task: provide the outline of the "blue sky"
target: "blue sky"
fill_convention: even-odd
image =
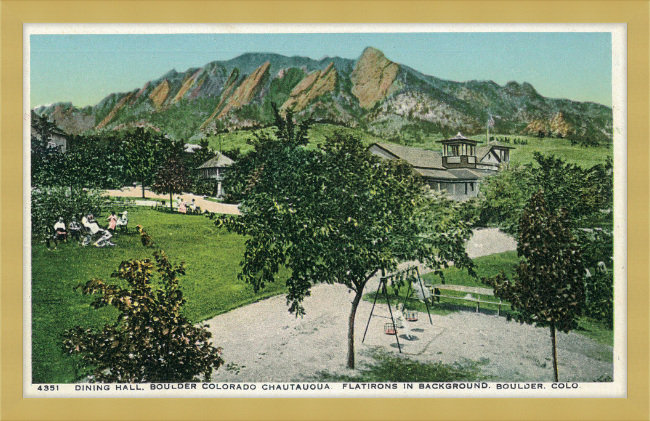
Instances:
[[[255,34],[172,34],[30,35],[30,106],[69,101],[77,106],[94,105],[110,93],[130,91],[143,86],[147,81],[158,78],[171,69],[184,71],[191,67],[200,67],[211,61],[230,59],[247,52],[271,52],[289,56],[296,55],[319,59],[327,56],[357,59],[367,46],[379,48],[392,61],[409,66],[425,74],[456,81],[479,80],[492,80],[501,85],[509,81],[528,82],[541,94],[548,97],[597,102],[608,106],[612,105],[612,66],[611,35],[606,32],[580,33],[555,32],[495,33],[363,33]]]

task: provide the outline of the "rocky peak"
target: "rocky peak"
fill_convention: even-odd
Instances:
[[[337,72],[334,67],[334,63],[330,62],[328,66],[323,70],[316,70],[308,75],[291,91],[289,99],[282,105],[281,110],[293,109],[296,113],[306,108],[308,104],[318,97],[326,93],[334,90],[337,80]]]
[[[259,67],[243,81],[228,100],[225,106],[218,115],[217,118],[221,118],[233,108],[238,108],[250,102],[262,88],[269,76],[270,61],[267,61]]]
[[[371,47],[367,47],[364,51],[354,67],[351,77],[353,83],[352,94],[358,98],[361,107],[368,108],[374,106],[376,102],[383,100],[390,92],[394,84],[399,68],[399,66],[386,58],[381,51]]]

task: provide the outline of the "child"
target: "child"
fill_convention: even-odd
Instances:
[[[108,225],[108,229],[114,231],[115,231],[116,226],[117,222],[117,218],[115,213],[114,210],[108,218],[109,223]]]

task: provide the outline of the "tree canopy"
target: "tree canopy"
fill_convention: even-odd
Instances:
[[[584,298],[584,266],[579,245],[572,233],[568,214],[562,209],[556,212],[548,210],[544,198],[544,193],[540,191],[533,196],[524,210],[520,223],[520,236],[517,248],[518,256],[523,259],[516,268],[516,274],[511,282],[503,272],[495,277],[482,281],[495,289],[495,296],[511,303],[515,320],[524,323],[550,327],[553,346],[555,381],[558,381],[555,331],[558,329],[567,332],[577,327],[577,319],[582,313]]]
[[[611,159],[590,168],[582,168],[576,165],[567,163],[559,158],[535,153],[535,163],[505,170],[485,181],[481,187],[481,198],[479,209],[481,222],[485,224],[494,224],[516,236],[521,236],[521,227],[520,220],[531,197],[540,191],[545,203],[545,208],[550,212],[557,212],[562,208],[571,222],[571,230],[580,247],[584,266],[590,270],[591,276],[586,279],[587,297],[585,304],[585,311],[587,315],[611,327],[613,323],[613,202],[614,195],[613,182],[613,163]]]
[[[145,187],[152,184],[158,168],[177,149],[183,145],[178,142],[174,142],[167,136],[140,127],[126,132],[124,154],[126,163],[125,170],[127,177],[135,181],[140,181],[142,188],[142,195],[144,198],[145,192]]]
[[[405,162],[383,160],[370,154],[357,137],[336,133],[327,139],[324,145],[315,150],[306,150],[306,125],[295,126],[290,115],[283,119],[276,112],[276,137],[258,136],[254,143],[255,149],[250,157],[248,177],[242,181],[241,216],[218,216],[216,223],[248,237],[242,269],[240,277],[258,289],[273,281],[281,265],[291,269],[291,276],[287,279],[289,311],[299,315],[305,314],[303,299],[311,294],[311,287],[318,283],[342,284],[355,292],[349,320],[348,345],[348,367],[354,368],[354,318],[366,284],[378,272],[395,270],[399,261],[418,260],[438,270],[452,260],[457,267],[471,268],[472,264],[465,252],[464,243],[470,236],[470,228],[456,217],[456,206],[450,201],[425,196],[421,180]]]
[[[172,203],[173,199],[173,194],[178,194],[189,190],[192,185],[192,179],[190,174],[186,167],[184,166],[180,155],[171,155],[157,170],[153,183],[152,190],[157,193],[164,193],[170,195],[170,209],[173,209]]]

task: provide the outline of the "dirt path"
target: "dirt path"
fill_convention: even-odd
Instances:
[[[226,364],[216,372],[213,381],[268,381],[281,382],[315,380],[319,372],[355,375],[345,368],[347,345],[347,321],[353,296],[343,285],[319,285],[311,289],[313,294],[304,301],[307,314],[301,319],[288,314],[285,296],[278,296],[240,308],[206,321],[211,327],[215,344],[223,348]],[[419,361],[452,363],[467,360],[478,361],[483,372],[500,380],[519,381],[553,381],[549,334],[548,330],[506,321],[504,317],[464,311],[444,316],[433,315],[431,324],[426,313],[420,313],[419,321],[409,324],[414,335],[413,340],[401,339],[404,355]],[[604,375],[613,377],[611,359],[612,349],[576,333],[565,334],[560,333],[558,337],[559,372],[564,381],[592,381]],[[398,354],[394,337],[383,333],[383,324],[390,320],[387,305],[378,305],[371,320],[366,339],[362,341],[372,304],[363,300],[358,307],[355,328],[355,344],[358,368],[373,361],[369,352],[378,347]],[[516,242],[496,229],[478,230],[468,244],[468,251],[473,257],[516,249]],[[377,288],[377,279],[366,288],[368,293]]]
[[[226,204],[205,200],[204,196],[200,196],[187,193],[173,195],[175,202],[178,196],[183,198],[187,204],[191,203],[192,199],[195,199],[196,205],[202,209],[211,212],[226,214],[239,214],[239,210],[237,205]],[[127,197],[137,199],[142,199],[142,192],[141,188],[125,187],[118,190],[108,190],[105,194],[110,196],[121,197]],[[159,199],[169,201],[169,195],[152,193],[149,189],[145,188],[145,199]]]

